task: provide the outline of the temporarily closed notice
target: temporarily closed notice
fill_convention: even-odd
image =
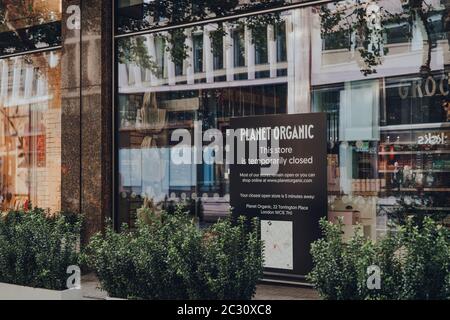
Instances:
[[[326,115],[322,113],[264,116],[231,118],[231,127],[235,136],[235,163],[230,166],[230,191],[232,212],[236,216],[243,215],[259,218],[261,223],[261,237],[265,245],[265,263],[266,271],[298,275],[306,275],[311,269],[312,263],[310,253],[310,244],[320,237],[319,219],[327,214],[326,143]],[[239,152],[237,144],[242,144]]]

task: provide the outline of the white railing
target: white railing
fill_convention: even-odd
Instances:
[[[250,29],[245,28],[244,35],[244,51],[245,67],[235,67],[235,61],[233,37],[233,28],[228,22],[225,26],[226,35],[223,38],[223,47],[221,52],[223,59],[223,68],[214,70],[214,56],[210,34],[217,30],[217,25],[209,25],[205,26],[202,32],[194,31],[190,29],[185,30],[186,37],[185,44],[188,49],[186,58],[183,62],[183,71],[181,75],[175,75],[175,65],[170,56],[170,52],[164,49],[164,66],[163,75],[157,75],[153,70],[145,69],[131,62],[125,64],[119,63],[118,70],[118,77],[119,92],[125,92],[136,91],[136,89],[142,89],[142,91],[148,91],[150,87],[169,86],[179,86],[181,82],[185,88],[186,85],[194,85],[197,80],[205,79],[204,87],[207,88],[209,84],[215,83],[217,77],[224,77],[226,82],[233,82],[235,74],[246,74],[246,79],[255,81],[257,72],[267,71],[270,78],[277,78],[277,69],[287,67],[286,62],[281,62],[277,61],[277,41],[275,37],[275,27],[271,25],[267,26],[267,46],[268,62],[264,64],[256,65],[255,61],[256,53],[255,43],[252,39],[252,33]],[[194,67],[194,45],[193,36],[202,34],[203,45],[202,68],[201,72],[195,72]],[[149,34],[144,36],[148,54],[156,64],[157,51],[155,41],[158,35]]]

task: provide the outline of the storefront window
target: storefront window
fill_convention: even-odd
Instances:
[[[32,1],[27,5],[18,5],[13,1],[2,1],[0,5],[0,18],[4,23],[0,24],[0,206],[1,210],[16,209],[30,206],[30,204],[54,211],[61,210],[61,94],[60,89],[61,77],[60,62],[61,56],[59,50],[53,50],[26,55],[26,51],[40,49],[60,44],[60,26],[61,12],[60,1]],[[1,57],[14,53],[14,57]]]
[[[53,210],[60,210],[61,152],[60,66],[60,52],[48,52],[0,60],[1,79],[0,108],[0,158],[1,190],[0,197],[2,210],[13,208],[17,209],[30,204]]]
[[[251,29],[244,20],[230,21],[220,26],[210,25],[188,29],[118,39],[119,64],[118,69],[118,146],[118,221],[133,224],[141,206],[150,206],[157,210],[172,210],[176,204],[181,202],[190,207],[192,213],[198,216],[201,223],[213,222],[229,213],[229,167],[225,164],[211,164],[173,165],[170,150],[177,142],[170,140],[175,129],[187,129],[193,136],[197,130],[219,129],[225,137],[231,117],[272,114],[286,114],[288,108],[286,72],[287,67],[286,16],[282,14],[252,19]],[[214,150],[206,150],[206,159],[213,156]],[[165,72],[158,72],[163,67]]]
[[[174,167],[170,160],[171,132],[182,127],[193,133],[198,120],[203,130],[215,127],[225,133],[230,117],[290,113],[326,112],[328,116],[328,171],[329,217],[349,214],[357,217],[365,236],[375,239],[385,232],[399,210],[413,214],[435,214],[444,217],[450,213],[448,168],[449,86],[449,64],[450,4],[446,1],[433,0],[421,2],[422,6],[412,3],[381,1],[337,1],[321,6],[307,7],[181,30],[118,38],[119,61],[117,110],[118,118],[118,215],[121,222],[133,223],[138,208],[145,203],[161,210],[176,202],[187,202],[204,223],[228,213],[229,196],[228,169],[226,165],[195,165],[188,167]],[[140,45],[142,55],[120,54],[130,48],[129,43]],[[158,50],[157,38],[165,39],[165,49]],[[355,225],[348,225],[345,234],[354,233]],[[124,12],[130,8],[124,4],[119,11]]]
[[[450,62],[448,35],[449,4],[445,1],[424,1],[420,7],[395,1],[374,1],[364,7],[356,2],[336,2],[318,10],[319,15],[314,18],[320,28],[316,28],[312,38],[322,37],[322,41],[313,41],[312,69],[313,97],[313,111],[327,111],[329,120],[328,190],[329,194],[329,215],[357,212],[364,227],[363,232],[367,236],[375,239],[386,231],[390,220],[397,220],[408,215],[432,215],[438,219],[444,219],[450,213],[448,169],[446,165],[449,143],[447,138],[449,93],[448,66]],[[357,8],[366,10],[366,15],[359,21]],[[364,24],[369,28],[362,32],[356,28]],[[350,18],[345,21],[339,18],[344,13]],[[350,236],[353,227],[345,231]],[[366,45],[360,40],[365,37]]]
[[[138,210],[144,203],[152,206],[156,210],[173,210],[178,203],[186,204],[193,214],[197,215],[202,223],[209,223],[227,215],[229,211],[229,168],[224,164],[197,164],[175,165],[171,158],[171,147],[175,146],[177,141],[171,141],[171,136],[176,129],[187,129],[193,137],[196,130],[205,131],[212,128],[219,128],[225,137],[231,116],[236,116],[286,113],[286,85],[269,84],[268,85],[248,86],[237,88],[226,88],[194,90],[170,92],[145,92],[130,94],[119,94],[119,119],[120,123],[118,160],[119,164],[119,207],[120,221],[133,224]],[[214,151],[210,149],[205,157],[211,156]]]

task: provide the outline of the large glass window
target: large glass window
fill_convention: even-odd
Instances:
[[[329,216],[357,212],[365,235],[374,239],[385,232],[389,225],[389,220],[397,220],[408,215],[430,215],[443,220],[450,213],[448,167],[448,126],[449,83],[448,66],[450,62],[448,34],[449,29],[448,20],[450,6],[447,1],[420,1],[406,4],[399,1],[373,1],[365,5],[355,1],[333,3],[321,8],[313,19],[319,27],[313,28],[312,53],[312,84],[313,110],[327,112],[329,137],[328,174]],[[358,18],[358,10],[364,10],[365,15]],[[353,227],[348,225],[347,236],[352,233]]]
[[[60,1],[24,1],[28,4],[15,5],[15,1],[1,1],[0,6],[0,16],[3,22],[0,26],[0,205],[1,210],[18,209],[31,204],[54,211],[61,210],[61,95],[60,86],[61,80],[60,51],[56,50],[38,53],[17,55],[7,58],[1,58],[4,54],[14,54],[60,44],[59,36],[61,12]]]
[[[328,172],[329,216],[348,214],[357,216],[365,236],[375,239],[386,231],[389,219],[396,219],[399,211],[415,214],[433,214],[444,217],[450,214],[448,165],[449,91],[449,31],[450,5],[448,1],[436,0],[409,2],[380,0],[368,2],[354,1],[337,1],[321,6],[307,7],[180,30],[118,38],[119,63],[116,113],[118,124],[118,215],[121,222],[132,223],[142,205],[151,206],[158,210],[167,209],[179,201],[189,204],[201,222],[211,222],[228,212],[229,195],[228,170],[227,165],[207,164],[176,167],[170,160],[171,134],[175,129],[185,129],[194,134],[199,122],[202,130],[216,128],[225,133],[230,117],[284,113],[326,112],[328,116]],[[164,50],[159,50],[156,39],[164,39]],[[353,233],[355,225],[348,225],[345,234]],[[137,54],[120,54],[135,47]],[[184,66],[176,71],[176,65]]]
[[[19,208],[30,202],[34,205],[55,210],[60,210],[61,152],[60,66],[59,60],[61,55],[57,52],[49,52],[0,60],[1,79],[0,84],[1,89],[0,100],[0,156],[1,190],[0,197],[3,211],[9,208]]]
[[[278,72],[286,69],[286,17],[280,13],[274,20],[275,24],[268,26],[265,20],[254,20],[258,25],[252,31],[245,25],[245,21],[231,21],[221,26],[211,25],[200,28],[184,29],[175,33],[166,32],[118,39],[119,65],[119,80],[117,113],[118,128],[118,205],[119,221],[133,224],[141,206],[152,206],[157,210],[170,210],[181,201],[189,206],[202,223],[213,222],[229,213],[229,167],[225,164],[209,164],[173,165],[170,149],[178,142],[170,140],[173,132],[178,129],[187,129],[194,137],[196,130],[205,131],[212,128],[219,129],[225,136],[231,117],[270,114],[285,114],[288,108],[286,73]],[[205,158],[211,157],[214,151],[210,150]],[[176,72],[176,65],[184,66]],[[180,45],[180,34],[184,45]]]

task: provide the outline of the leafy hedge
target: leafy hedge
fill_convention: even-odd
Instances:
[[[166,213],[151,217],[151,223],[138,222],[137,230],[130,231],[125,225],[119,234],[109,226],[104,234],[97,234],[92,238],[83,255],[85,263],[96,272],[102,287],[111,297],[137,299],[249,299],[254,295],[257,281],[262,277],[263,264],[261,252],[262,244],[259,237],[257,220],[253,221],[250,228],[244,218],[240,218],[235,224],[228,220],[219,222],[208,229],[201,231],[188,215],[178,212],[172,215]]]
[[[386,237],[375,243],[362,237],[356,233],[349,242],[344,243],[342,237],[342,224],[332,224],[324,220],[320,222],[325,237],[313,243],[311,251],[314,263],[313,271],[309,275],[309,279],[315,286],[323,298],[343,300],[352,299],[400,299],[404,300],[423,299],[450,299],[450,231],[426,216],[421,226],[417,226],[410,220],[396,230],[388,233]],[[381,288],[369,290],[367,284],[368,275],[367,268],[372,265],[379,266],[381,273]]]
[[[77,250],[81,226],[81,217],[77,215],[61,213],[50,217],[43,209],[35,208],[30,210],[11,211],[1,214],[0,221],[0,282],[56,290],[66,289],[66,280],[69,275],[65,273],[69,265],[78,265],[79,254]]]

